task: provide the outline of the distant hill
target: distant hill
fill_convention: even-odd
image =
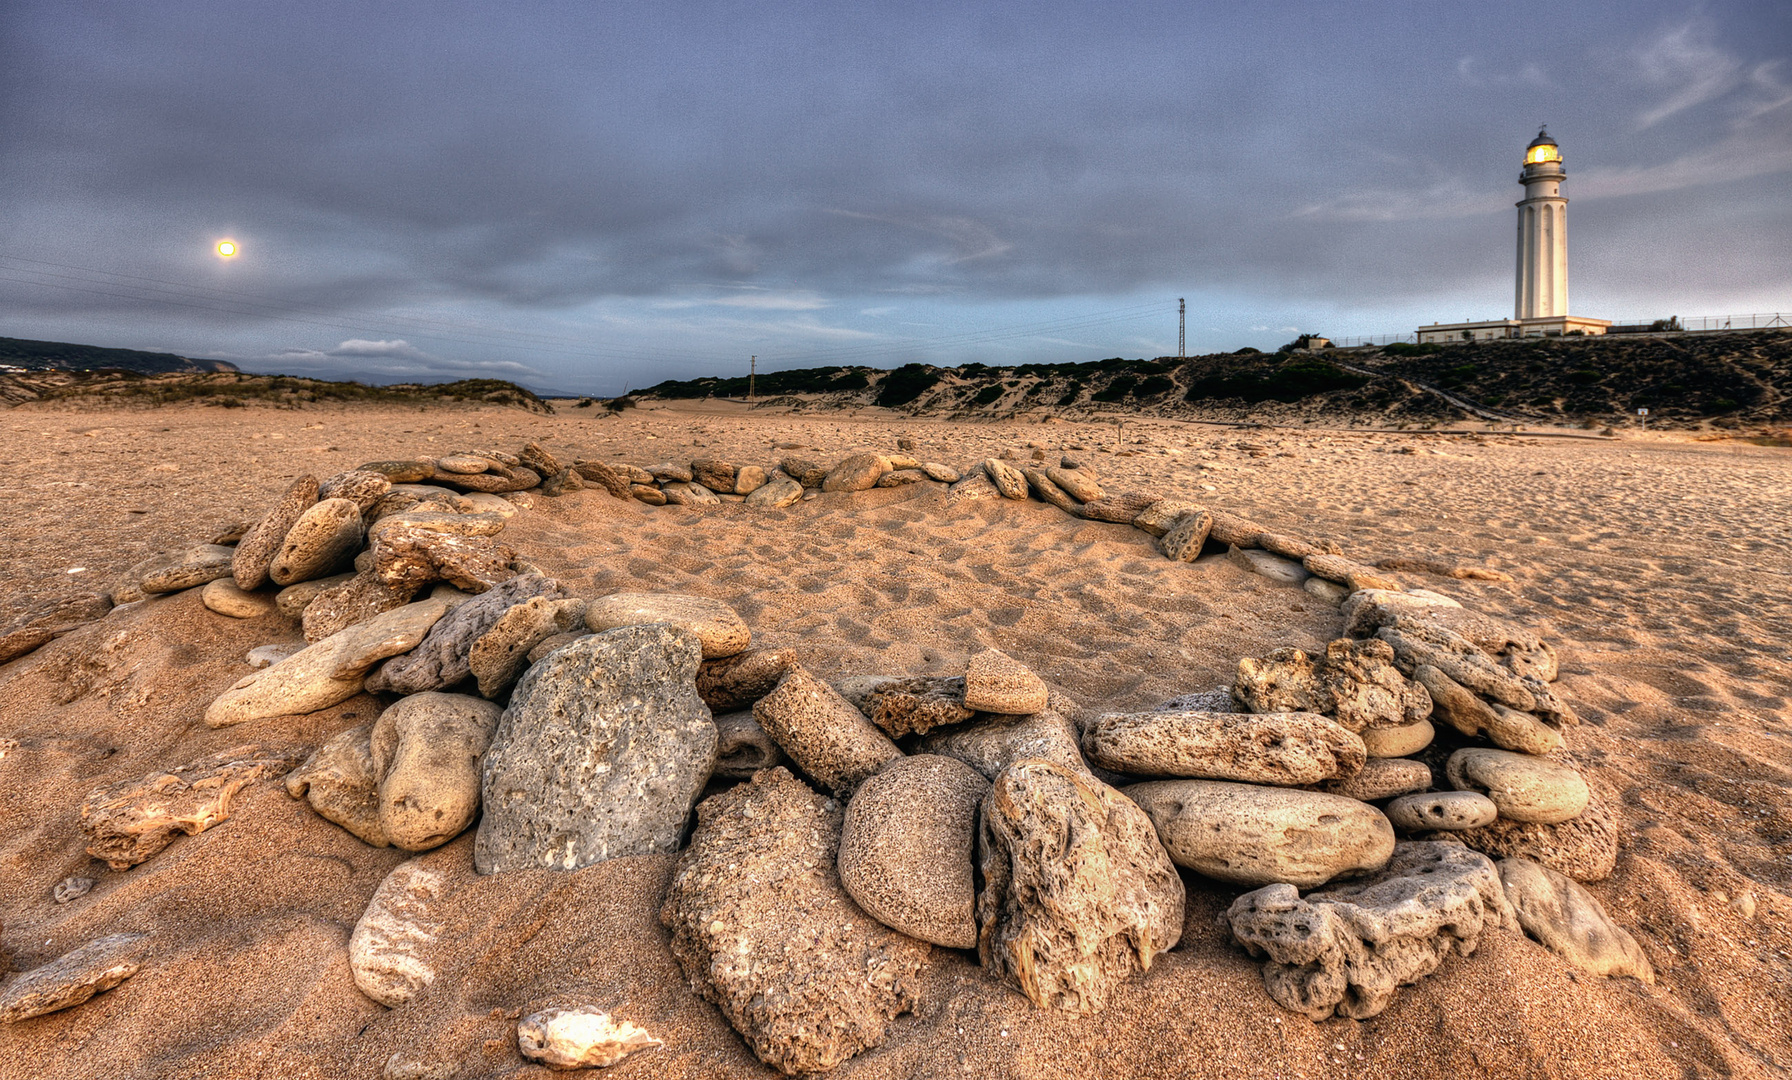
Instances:
[[[236,372],[240,368],[226,361],[185,358],[174,354],[66,343],[0,337],[0,372],[9,368],[27,371],[61,370],[66,371],[126,370],[146,374],[162,374],[182,372]]]
[[[1635,409],[1648,407],[1652,426],[1733,428],[1792,423],[1792,333],[1779,330],[1677,335],[1531,339],[1439,345],[1233,353],[1204,356],[997,367],[974,363],[953,369],[914,364],[888,371],[864,367],[814,368],[758,375],[758,404],[803,409],[874,404],[911,413],[967,417],[1052,413],[1070,417],[1119,413],[1266,423],[1428,424],[1462,419],[1599,426],[1635,421]],[[629,394],[637,398],[745,397],[746,377],[670,380]]]

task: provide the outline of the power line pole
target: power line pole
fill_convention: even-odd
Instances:
[[[753,400],[754,396],[756,373],[756,354],[750,357],[750,367],[748,399],[749,403]]]
[[[1179,299],[1178,359],[1186,359],[1185,319],[1186,311],[1186,299]]]

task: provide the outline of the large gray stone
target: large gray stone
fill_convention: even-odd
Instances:
[[[693,803],[708,780],[714,764],[717,736],[710,712],[697,695],[694,682],[702,647],[694,634],[665,624],[622,627],[584,638],[542,659],[518,682],[484,762],[483,811],[473,853],[479,873],[538,867],[574,869],[619,856],[676,851]]]
[[[1083,742],[1084,755],[1094,764],[1113,771],[1143,776],[1188,777],[1295,786],[1356,774],[1367,758],[1361,739],[1337,723],[1315,713],[1287,712],[1262,714],[1154,711],[1103,715],[1086,731]]]
[[[1087,774],[1089,768],[1082,755],[1074,725],[1057,711],[1047,709],[1033,714],[984,716],[963,724],[934,731],[923,738],[917,748],[919,753],[943,755],[963,761],[991,780],[1011,765],[1029,759],[1047,760],[1076,772]]]
[[[473,645],[490,630],[510,607],[539,595],[553,601],[570,597],[569,591],[557,581],[538,574],[518,574],[450,610],[409,653],[389,660],[367,679],[367,689],[408,694],[451,687],[471,675],[470,654]]]
[[[920,940],[952,948],[969,949],[977,946],[978,928],[975,916],[974,853],[978,810],[990,783],[965,763],[932,754],[893,759],[882,771],[860,784],[847,808],[838,856],[839,879],[861,909],[884,924]]]
[[[1128,786],[1124,793],[1148,813],[1175,863],[1221,881],[1251,886],[1280,882],[1309,889],[1344,874],[1378,869],[1385,864],[1394,847],[1394,831],[1384,815],[1373,806],[1354,799],[1317,792],[1206,780],[1167,780]]]
[[[980,825],[980,860],[985,886],[977,901],[979,955],[985,967],[1018,987],[1036,1006],[1089,1015],[1104,1007],[1117,981],[1148,970],[1158,955],[1176,945],[1182,931],[1185,897],[1182,881],[1146,815],[1131,800],[1094,778],[1046,761],[1028,759],[999,773],[983,803]]]
[[[1497,864],[1505,894],[1526,934],[1579,969],[1603,976],[1630,975],[1650,984],[1655,980],[1652,964],[1633,936],[1615,923],[1593,895],[1565,875],[1528,860],[1512,858]]]
[[[1467,747],[1454,752],[1446,764],[1446,775],[1455,790],[1483,792],[1499,809],[1499,816],[1512,821],[1540,824],[1558,824],[1578,816],[1585,809],[1591,795],[1582,775],[1569,766],[1522,754],[1486,748]]]

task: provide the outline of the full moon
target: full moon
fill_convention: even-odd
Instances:
[[[218,243],[216,249],[219,255],[225,257],[229,257],[234,256],[237,252],[237,245],[232,241],[225,240]]]

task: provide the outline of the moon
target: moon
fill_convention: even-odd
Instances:
[[[238,250],[237,245],[234,241],[228,240],[224,240],[219,242],[216,246],[217,253],[222,257],[232,257],[236,255]]]

